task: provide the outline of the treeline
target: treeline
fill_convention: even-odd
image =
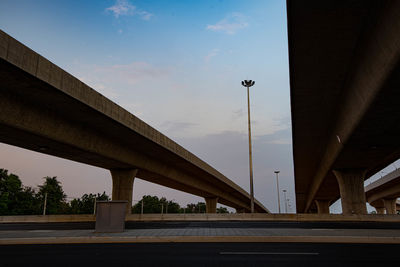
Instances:
[[[57,177],[43,177],[44,181],[42,185],[39,185],[37,189],[23,185],[19,177],[14,174],[8,174],[8,171],[4,169],[0,169],[0,215],[34,215],[43,214],[45,202],[46,204],[46,214],[89,214],[93,213],[94,209],[95,200],[109,200],[110,198],[104,192],[101,194],[85,194],[80,198],[74,198],[72,201],[68,202],[67,197],[62,188],[61,184],[57,179]]]
[[[198,202],[197,204],[191,203],[185,207],[181,207],[178,203],[168,200],[164,197],[160,198],[160,199],[156,196],[144,195],[141,200],[132,207],[132,213],[138,214],[142,213],[206,213],[206,204],[203,202]],[[217,207],[217,213],[229,213],[225,207]]]
[[[75,198],[67,202],[67,196],[64,192],[61,184],[56,177],[44,177],[44,182],[36,189],[28,186],[24,186],[18,176],[14,174],[9,174],[8,170],[0,169],[0,215],[38,215],[43,213],[45,208],[45,214],[93,214],[96,201],[110,200],[110,197],[104,192],[101,194],[85,194],[79,198]],[[193,203],[189,204],[185,207],[181,207],[178,203],[168,200],[164,197],[160,198],[153,196],[146,195],[137,203],[132,208],[132,213],[206,213],[206,206],[204,202]],[[217,213],[229,213],[226,208],[222,207],[217,209]]]

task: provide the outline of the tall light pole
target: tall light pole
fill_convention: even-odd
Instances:
[[[278,202],[278,209],[279,213],[281,213],[280,206],[280,198],[279,194],[280,196],[279,188],[279,184],[278,175],[280,171],[276,170],[278,171],[274,171],[274,172],[276,175],[277,186]]]
[[[283,193],[284,193],[285,207],[285,213],[287,213],[287,200],[286,195],[286,191],[284,188]]]
[[[253,177],[252,158],[252,152],[251,137],[251,133],[250,114],[250,103],[249,92],[249,88],[255,84],[255,81],[249,80],[245,80],[241,82],[244,87],[247,87],[248,116],[248,122],[249,142],[249,161],[250,181],[250,185],[251,205],[251,213],[254,213],[254,196],[253,181]]]

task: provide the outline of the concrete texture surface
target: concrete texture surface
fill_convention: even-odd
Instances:
[[[307,212],[316,210],[315,200],[335,201],[341,196],[338,183],[332,171],[353,171],[360,170],[365,172],[365,179],[399,158],[400,154],[400,126],[397,122],[400,117],[400,105],[398,105],[400,80],[400,34],[400,22],[399,17],[400,1],[375,1],[365,0],[351,1],[317,0],[305,1],[288,0],[287,5],[290,73],[292,124],[296,199],[297,212]],[[363,188],[360,185],[356,191],[360,200]],[[352,209],[356,212],[365,212],[363,210]]]
[[[396,201],[399,196],[400,198],[400,169],[396,169],[396,170],[390,173],[370,184],[365,187],[365,192],[367,201],[374,207],[376,208],[378,214],[382,214],[386,211],[387,214],[396,214],[397,210]]]
[[[74,243],[127,243],[182,242],[301,242],[306,243],[311,242],[316,243],[387,243],[400,244],[400,230],[382,229],[311,229],[247,228],[183,228],[181,229],[130,229],[120,233],[96,233],[92,230],[37,230],[15,231],[0,231],[0,245],[21,244],[51,244]]]
[[[272,222],[276,221],[285,222],[389,222],[400,223],[400,215],[383,215],[379,214],[359,215],[355,214],[351,215],[333,214],[272,214],[256,213],[252,214],[246,213],[241,214],[131,214],[126,216],[126,221],[140,221],[144,222],[171,221],[247,221],[268,221]],[[26,216],[0,216],[0,223],[26,223],[67,222],[95,222],[95,215],[28,215]]]

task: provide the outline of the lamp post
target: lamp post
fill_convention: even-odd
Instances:
[[[278,212],[281,213],[280,206],[280,198],[279,194],[280,196],[279,189],[279,184],[278,175],[280,171],[276,170],[278,171],[274,171],[274,172],[276,175],[277,186],[278,202]]]
[[[285,213],[287,213],[287,200],[286,195],[286,191],[284,188],[283,193],[284,193],[285,207]]]
[[[251,206],[251,213],[254,213],[254,196],[253,181],[253,177],[252,158],[252,154],[251,135],[250,114],[250,103],[249,92],[249,88],[255,84],[255,81],[249,80],[245,80],[241,82],[244,87],[247,87],[247,92],[248,112],[248,123],[249,143],[249,161],[250,181],[250,186]]]

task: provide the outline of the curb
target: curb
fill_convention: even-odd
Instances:
[[[369,236],[365,237],[357,236],[337,236],[333,237],[321,236],[164,236],[144,237],[139,236],[133,237],[101,237],[94,236],[90,237],[58,237],[24,238],[8,238],[0,239],[0,245],[22,245],[45,244],[72,244],[125,243],[218,243],[216,242],[223,243],[279,243],[333,243],[376,244],[400,244],[400,237],[381,237]]]

